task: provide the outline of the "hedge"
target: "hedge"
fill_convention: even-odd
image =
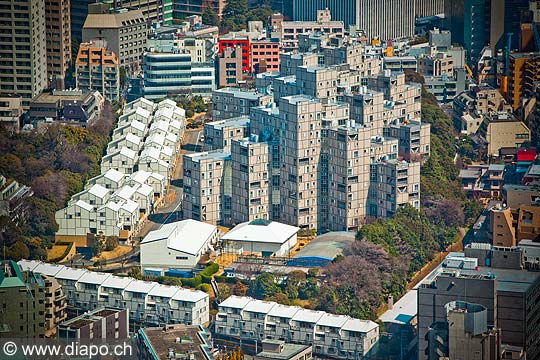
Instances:
[[[223,276],[214,276],[214,279],[216,282],[223,283],[235,284],[237,280],[237,279],[233,277]]]
[[[211,286],[208,284],[201,284],[196,287],[196,290],[205,291],[203,292],[209,293],[211,289]]]

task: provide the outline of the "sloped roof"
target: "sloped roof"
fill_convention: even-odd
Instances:
[[[254,220],[250,222],[245,222],[238,225],[221,238],[225,240],[258,242],[283,244],[300,230],[298,227],[293,226],[273,221],[258,220]]]

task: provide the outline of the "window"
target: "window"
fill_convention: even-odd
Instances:
[[[186,256],[176,256],[176,260],[188,260],[188,257]]]

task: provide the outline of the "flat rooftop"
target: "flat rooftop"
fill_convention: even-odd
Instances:
[[[142,329],[144,336],[159,359],[167,359],[171,349],[175,354],[177,359],[183,358],[192,354],[195,360],[208,360],[209,358],[200,345],[206,345],[199,335],[202,329],[197,326],[191,326],[175,325],[173,326],[167,326],[167,331],[162,327]]]
[[[240,116],[242,117],[237,117],[228,119],[209,122],[204,125],[212,126],[215,129],[222,129],[226,127],[240,127],[247,126],[250,122],[249,116]]]
[[[190,158],[195,162],[198,162],[206,160],[225,160],[229,158],[230,158],[231,154],[229,151],[217,150],[218,151],[203,152],[191,154],[183,155]]]
[[[283,345],[283,348],[280,353],[269,351],[263,351],[257,354],[257,357],[280,360],[282,359],[287,360],[304,351],[311,346],[302,345],[298,344],[287,343]]]

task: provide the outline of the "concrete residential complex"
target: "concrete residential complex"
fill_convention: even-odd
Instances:
[[[71,30],[70,7],[70,0],[45,0],[46,31],[47,61],[47,77],[51,83],[49,86],[60,90],[64,89],[64,82],[65,76],[71,64]]]
[[[165,100],[156,105],[143,97],[126,105],[114,131],[105,156],[101,159],[101,174],[87,181],[84,190],[77,194],[73,195],[66,208],[57,211],[55,217],[60,229],[56,233],[56,239],[69,239],[86,243],[87,234],[102,234],[106,236],[117,236],[122,240],[128,241],[139,229],[149,215],[162,203],[171,177],[185,121],[185,111],[177,107],[175,101]]]
[[[342,315],[335,315],[319,311],[309,310],[298,307],[257,300],[247,297],[239,297],[233,295],[220,303],[216,317],[215,326],[216,337],[224,338],[232,341],[249,340],[253,341],[272,340],[278,340],[312,346],[314,356],[331,356],[337,358],[361,358],[367,355],[377,342],[379,338],[379,328],[377,324],[368,320],[361,320]]]
[[[31,99],[47,87],[46,21],[44,0],[26,0],[22,1],[8,0],[0,0],[0,6],[2,10],[0,17],[2,32],[1,42],[6,43],[0,47],[0,92],[21,95],[23,99],[23,107],[27,110]]]
[[[371,219],[390,216],[400,207],[409,204],[418,209],[420,205],[420,165],[430,154],[429,124],[420,123],[420,88],[416,85],[405,84],[405,75],[386,71],[382,74],[374,68],[371,76],[366,76],[361,62],[356,63],[355,70],[337,66],[308,66],[292,58],[281,62],[281,71],[290,75],[284,76],[271,74],[257,77],[257,93],[230,89],[214,91],[214,117],[239,116],[248,112],[250,101],[263,103],[249,111],[249,124],[241,117],[205,124],[205,142],[213,152],[190,155],[189,158],[214,158],[227,159],[232,169],[230,179],[227,172],[212,172],[212,189],[203,187],[207,180],[198,172],[184,171],[185,204],[208,203],[202,194],[211,192],[216,199],[212,208],[212,221],[219,223],[235,223],[261,219],[272,220],[295,226],[317,230],[354,231]],[[189,210],[183,215],[199,220],[202,214],[198,208],[195,212]],[[232,181],[232,189],[216,185]],[[265,104],[267,95],[273,96],[274,102]],[[216,191],[222,191],[222,196],[216,198]],[[206,216],[211,208],[205,204]],[[191,168],[191,160],[183,164]],[[367,62],[371,61],[371,56],[364,56]],[[354,50],[346,44],[343,49]],[[223,201],[217,207],[217,198]],[[198,187],[195,192],[192,183]]]
[[[129,309],[129,320],[137,322],[143,322],[147,325],[151,324],[158,325],[163,323],[193,325],[200,325],[209,321],[209,301],[208,294],[195,290],[190,290],[175,286],[162,285],[155,282],[144,281],[126,277],[119,277],[106,273],[93,272],[83,269],[70,268],[62,265],[57,265],[28,260],[21,260],[18,264],[24,270],[29,269],[36,273],[54,277],[62,286],[67,297],[67,301],[70,306],[87,311],[105,307],[120,307]]]
[[[234,87],[226,87],[217,90],[212,93],[212,99],[213,107],[212,116],[213,120],[220,120],[249,115],[252,108],[260,106],[264,106],[272,102],[272,95],[261,93],[255,90],[246,90]]]
[[[218,231],[216,226],[200,222],[195,220],[188,219],[163,225],[160,229],[149,232],[141,242],[140,256],[141,272],[144,273],[144,269],[149,268],[164,270],[177,269],[190,271],[196,267],[202,256],[216,244],[218,239]]]

